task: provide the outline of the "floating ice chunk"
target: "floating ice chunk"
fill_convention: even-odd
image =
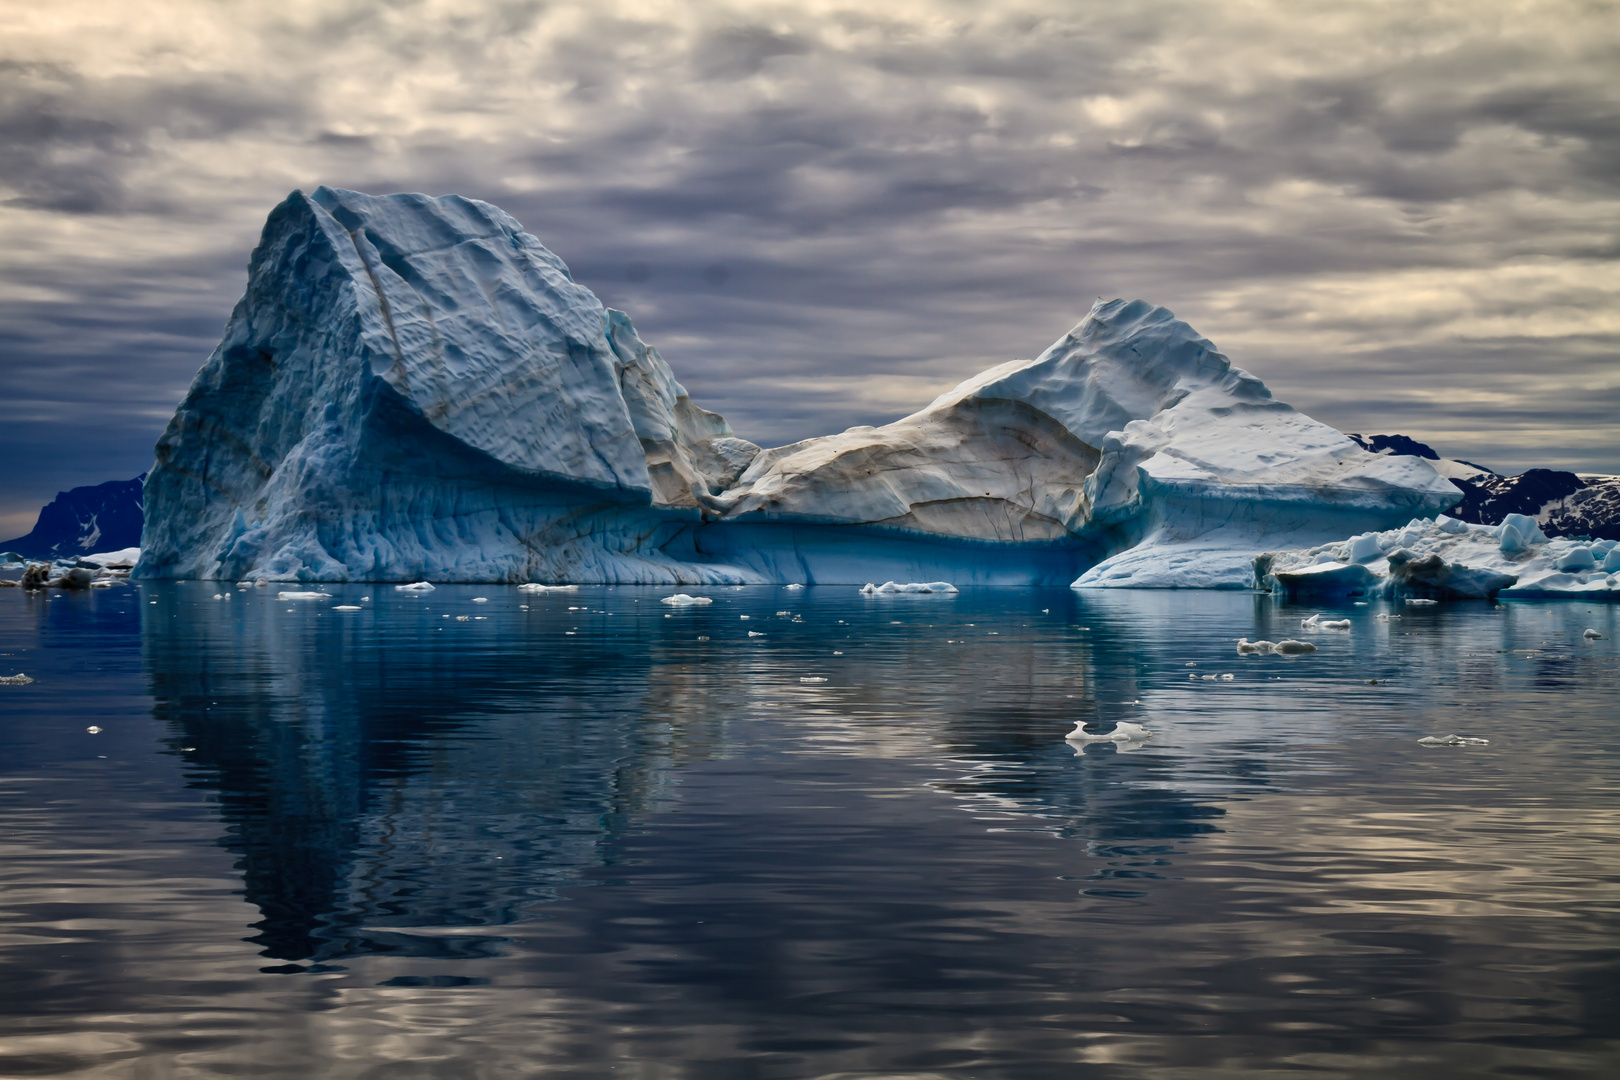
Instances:
[[[488,598],[484,597],[474,597],[471,602],[478,603],[488,603]]]
[[[1394,615],[1385,613],[1378,613],[1375,617],[1378,622],[1387,622],[1395,620],[1399,620],[1401,616],[1397,614]]]
[[[455,621],[462,622],[466,622],[471,620],[471,617],[466,615],[459,615],[455,617]]]
[[[429,582],[425,581],[419,581],[414,583],[395,586],[396,591],[427,593],[435,590],[435,586]]]
[[[1316,614],[1301,621],[1302,628],[1314,630],[1348,630],[1352,627],[1350,620],[1323,620],[1320,614]]]
[[[1442,736],[1430,736],[1418,740],[1419,745],[1430,746],[1488,745],[1488,739],[1473,737],[1464,737],[1453,734]]]
[[[747,636],[751,638],[757,637],[761,637],[766,636],[764,632],[753,631],[749,630]]]
[[[1220,681],[1233,681],[1235,677],[1232,673],[1223,673],[1220,677]]]
[[[0,685],[26,685],[37,681],[25,674],[20,673],[14,676],[0,677]]]
[[[1267,654],[1275,651],[1276,644],[1268,640],[1251,642],[1242,637],[1237,644],[1237,652],[1241,655]]]
[[[96,725],[91,725],[86,728],[87,733],[92,734],[99,734],[103,729]]]
[[[800,583],[792,583],[784,586],[784,589],[789,591],[796,590],[802,590],[805,586]]]
[[[325,592],[311,591],[280,591],[275,598],[279,601],[289,601],[312,600],[329,598],[333,595]]]
[[[518,591],[522,592],[537,593],[576,591],[580,588],[577,584],[563,585],[552,585],[537,583],[527,583],[518,586]]]
[[[244,580],[236,582],[236,587],[241,588],[246,588],[253,587],[256,583],[252,580]]]
[[[1420,598],[1406,598],[1404,602],[1409,605],[1418,606],[1433,606],[1439,602],[1432,599]]]
[[[213,600],[221,600],[225,598],[222,594],[213,594]]]
[[[1277,643],[1274,647],[1275,652],[1282,655],[1301,655],[1317,651],[1317,647],[1311,643],[1290,639],[1286,639]]]
[[[667,597],[662,598],[660,602],[667,605],[678,607],[712,604],[712,598],[708,597],[694,596],[683,593],[678,593]]]
[[[356,605],[336,605],[331,609],[337,611],[359,611],[364,609],[360,606]]]
[[[1583,638],[1587,640],[1598,640],[1604,636],[1595,629],[1589,628],[1583,632]]]
[[[913,582],[905,584],[889,581],[880,586],[868,583],[858,591],[864,595],[929,594],[955,594],[959,591],[952,583],[940,581],[923,583]]]
[[[1077,722],[1073,730],[1065,737],[1066,741],[1082,743],[1107,742],[1123,743],[1143,741],[1153,737],[1153,733],[1140,724],[1126,721],[1119,721],[1112,732],[1104,734],[1095,734],[1085,731],[1084,722]]]
[[[824,677],[800,677],[799,681],[802,683],[824,683],[828,680]]]

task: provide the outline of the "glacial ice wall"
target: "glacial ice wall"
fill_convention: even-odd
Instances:
[[[1434,515],[1459,494],[1421,458],[1370,455],[1342,434],[1293,410],[1168,311],[1139,301],[1098,303],[1082,323],[1037,358],[986,370],[905,419],[766,450],[735,436],[721,417],[698,408],[623,313],[605,309],[553,254],[497,207],[460,197],[372,196],[323,188],[293,195],[273,211],[251,260],[247,291],[161,440],[146,491],[147,520],[139,576],[325,581],[856,582],[887,579],[985,584],[1250,585],[1253,555]]]

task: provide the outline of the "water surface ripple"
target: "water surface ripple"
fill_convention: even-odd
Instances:
[[[1620,1075],[1620,619],[1616,609],[1565,603],[1339,608],[1348,632],[1302,631],[1305,609],[1246,594],[974,590],[951,596],[863,597],[844,587],[710,589],[711,606],[672,609],[658,601],[675,589],[590,587],[536,596],[493,585],[409,595],[381,586],[328,586],[329,600],[277,600],[276,590],[175,582],[52,596],[0,590],[0,673],[38,679],[0,692],[0,1076],[907,1078]],[[1234,640],[1294,636],[1320,646],[1303,658],[1237,656]],[[1155,733],[1146,743],[1066,743],[1077,721],[1102,734],[1125,720]],[[1425,748],[1417,739],[1454,732],[1489,744]]]

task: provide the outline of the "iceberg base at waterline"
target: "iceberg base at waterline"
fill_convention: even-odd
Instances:
[[[959,585],[1233,586],[1261,549],[1312,544],[1441,512],[1461,495],[1422,458],[1370,454],[1343,434],[1286,405],[1168,310],[1138,300],[1097,302],[1083,321],[1035,358],[994,366],[898,420],[766,449],[736,436],[723,418],[698,406],[629,320],[572,279],[565,263],[496,206],[455,196],[375,195],[326,188],[293,194],[272,211],[250,261],[247,291],[160,440],[144,490],[145,526],[136,577],[298,581],[716,584],[950,582]]]

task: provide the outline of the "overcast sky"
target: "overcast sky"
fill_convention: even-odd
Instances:
[[[0,537],[27,531],[39,506],[60,488],[135,475],[229,314],[265,213],[291,190],[325,184],[375,192],[463,193],[511,211],[610,305],[626,309],[701,404],[726,414],[739,434],[767,445],[901,416],[982,367],[1038,353],[1080,319],[1096,297],[1139,297],[1169,306],[1290,403],[1346,431],[1409,433],[1452,455],[1511,471],[1538,465],[1620,473],[1620,5],[1609,3],[1010,2],[758,3],[288,0],[0,0],[0,523]]]

